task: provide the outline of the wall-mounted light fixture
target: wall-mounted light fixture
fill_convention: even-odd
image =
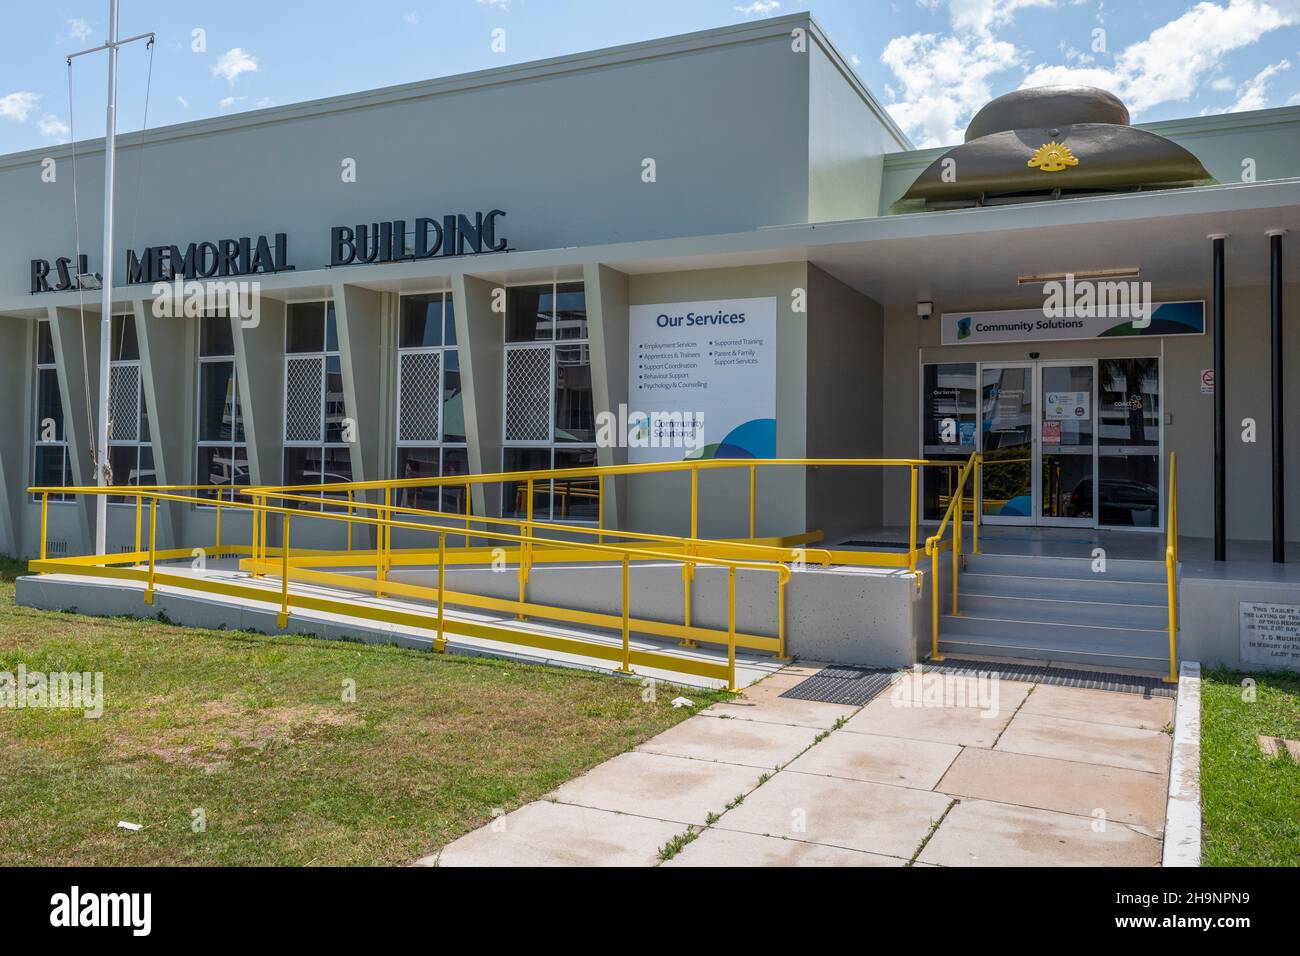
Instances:
[[[931,316],[933,312],[933,301],[917,301],[917,317],[922,320],[928,320]]]

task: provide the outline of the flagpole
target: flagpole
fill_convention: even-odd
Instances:
[[[108,76],[105,147],[104,211],[104,232],[102,262],[102,300],[99,351],[99,381],[98,424],[95,458],[97,485],[103,487],[109,484],[109,428],[113,267],[113,245],[118,47],[118,0],[109,0]],[[107,555],[107,494],[98,494],[96,498],[95,527],[95,548],[98,555]]]

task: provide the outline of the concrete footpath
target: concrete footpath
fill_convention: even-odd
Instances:
[[[558,788],[547,797],[507,814],[419,861],[419,865],[864,866],[1157,865],[1161,855],[1171,744],[1172,699],[1002,680],[908,672],[863,708],[786,699],[779,695],[819,670],[821,665],[795,663],[749,689],[735,701],[716,705]]]

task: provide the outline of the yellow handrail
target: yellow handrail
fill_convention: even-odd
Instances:
[[[1178,679],[1177,666],[1177,641],[1178,619],[1177,596],[1178,541],[1177,470],[1176,453],[1171,453],[1169,469],[1169,494],[1168,503],[1166,560],[1169,655],[1169,673],[1165,681],[1169,683],[1176,683]]]
[[[939,599],[938,595],[939,573],[939,555],[944,534],[949,522],[953,521],[952,556],[952,574],[951,591],[953,616],[958,614],[958,584],[959,564],[962,547],[963,500],[966,481],[969,476],[977,473],[982,456],[975,451],[961,467],[957,478],[955,494],[950,494],[948,507],[935,533],[925,540],[925,553],[931,558],[931,593],[932,641],[931,660],[940,661],[944,659],[939,652]],[[977,505],[973,510],[973,531],[974,553],[978,553],[978,529],[980,517],[978,503],[978,486],[972,489]]]

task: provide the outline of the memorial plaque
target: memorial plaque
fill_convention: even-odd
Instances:
[[[1243,662],[1274,667],[1300,667],[1300,605],[1294,605],[1253,602],[1239,602],[1240,657]]]

